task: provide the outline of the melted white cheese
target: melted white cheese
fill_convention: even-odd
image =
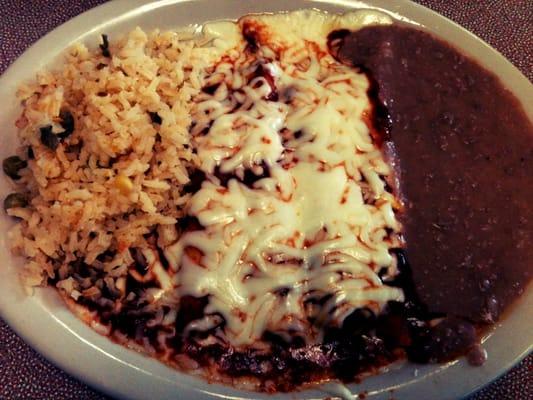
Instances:
[[[309,343],[320,342],[325,325],[339,325],[355,308],[366,307],[378,314],[390,300],[403,301],[402,290],[383,284],[377,273],[383,268],[388,269],[388,277],[395,274],[395,263],[388,250],[399,245],[399,239],[392,232],[399,232],[401,227],[395,217],[393,206],[397,201],[385,188],[384,177],[392,173],[380,151],[372,142],[363,114],[370,106],[366,93],[368,83],[365,76],[336,62],[327,52],[324,39],[330,29],[341,26],[322,14],[323,28],[316,37],[311,35],[306,23],[287,25],[283,36],[273,27],[286,17],[252,16],[240,21],[261,25],[262,33],[257,54],[246,53],[242,37],[214,69],[208,84],[218,86],[213,94],[202,94],[194,108],[192,132],[202,170],[210,177],[190,201],[188,214],[197,218],[204,229],[184,233],[178,241],[166,250],[166,256],[175,272],[174,279],[179,295],[210,296],[204,319],[191,323],[206,329],[213,326],[213,315],[220,314],[225,320],[223,335],[234,346],[248,346],[259,340],[266,330],[287,336],[299,335]],[[267,168],[269,174],[249,187],[234,177],[223,187],[213,174],[220,173],[241,177],[247,169],[260,176]],[[270,80],[274,81],[277,98],[272,93]]]

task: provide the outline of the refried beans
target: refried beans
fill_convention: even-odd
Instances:
[[[338,59],[367,73],[374,85],[369,92],[375,100],[374,121],[379,125],[383,138],[383,148],[396,167],[397,184],[391,183],[403,198],[405,206],[402,217],[406,241],[404,260],[412,275],[413,295],[429,312],[448,316],[441,324],[458,328],[454,334],[443,328],[456,344],[428,349],[439,340],[426,339],[426,354],[421,359],[445,359],[466,345],[472,335],[471,322],[478,326],[496,321],[504,309],[524,291],[532,276],[533,242],[532,216],[533,209],[533,128],[520,103],[503,85],[496,76],[443,41],[424,31],[401,25],[367,27],[354,32],[344,30],[332,32],[329,37],[330,49]]]

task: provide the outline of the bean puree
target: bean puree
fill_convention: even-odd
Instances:
[[[460,343],[473,335],[468,321],[478,324],[495,322],[506,307],[524,291],[532,275],[533,245],[533,127],[518,101],[502,84],[496,76],[446,43],[423,31],[402,25],[368,27],[355,32],[337,31],[329,35],[330,49],[338,59],[367,73],[372,82],[369,93],[375,97],[374,118],[383,135],[383,147],[397,170],[397,189],[404,201],[405,207],[402,217],[406,237],[405,262],[409,265],[415,296],[431,312],[449,316],[434,333],[440,329],[450,334],[449,326],[462,332],[454,338],[457,351],[471,346]],[[437,359],[445,359],[447,349],[441,347],[432,354]]]

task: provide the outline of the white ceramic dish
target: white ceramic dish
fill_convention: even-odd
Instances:
[[[153,28],[173,28],[219,19],[236,18],[248,13],[283,11],[314,7],[329,12],[341,12],[358,8],[376,8],[387,12],[397,19],[412,21],[446,39],[496,73],[522,102],[530,118],[533,119],[533,85],[502,56],[479,39],[452,22],[425,8],[405,0],[390,1],[386,0],[351,1],[347,0],[275,0],[253,1],[229,0],[167,0],[152,2],[144,0],[119,0],[105,4],[75,18],[47,35],[28,50],[12,65],[0,79],[0,98],[5,100],[0,116],[1,136],[0,159],[10,155],[16,146],[16,132],[13,124],[19,112],[18,106],[14,100],[16,88],[20,82],[32,79],[38,70],[53,63],[61,52],[75,41],[86,41],[94,45],[100,33],[114,34],[123,33],[139,25],[146,30]],[[29,343],[55,364],[99,390],[120,398],[135,399],[271,399],[269,395],[246,392],[213,384],[175,371],[157,362],[113,343],[94,332],[71,314],[52,289],[39,289],[32,298],[25,295],[17,279],[17,267],[22,262],[11,256],[7,248],[5,232],[13,222],[0,212],[0,253],[3,263],[0,273],[0,312],[3,318]],[[471,367],[463,360],[444,365],[418,366],[408,364],[391,367],[388,372],[349,386],[354,394],[364,392],[369,400],[390,399],[392,391],[394,399],[458,399],[492,380],[504,372],[531,350],[533,338],[530,322],[533,318],[533,291],[529,290],[519,301],[485,341],[484,345],[489,355],[488,361],[481,367]],[[323,390],[314,389],[294,394],[284,394],[276,397],[283,399],[318,399],[326,396]],[[10,189],[9,181],[2,175],[0,179],[0,198],[3,199]]]

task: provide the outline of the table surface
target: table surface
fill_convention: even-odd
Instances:
[[[474,1],[454,0],[416,0],[426,6],[453,20],[474,33],[490,44],[516,65],[529,79],[533,80],[533,0],[478,0]],[[59,399],[104,400],[109,398],[95,391],[71,377],[47,361],[21,340],[4,322],[0,319],[0,399]],[[105,2],[105,0],[80,0],[76,1],[60,0],[0,0],[0,74],[4,71],[27,47],[54,28],[73,17],[97,5]],[[533,399],[533,355],[531,355],[498,380],[467,399],[469,400],[519,400]]]

